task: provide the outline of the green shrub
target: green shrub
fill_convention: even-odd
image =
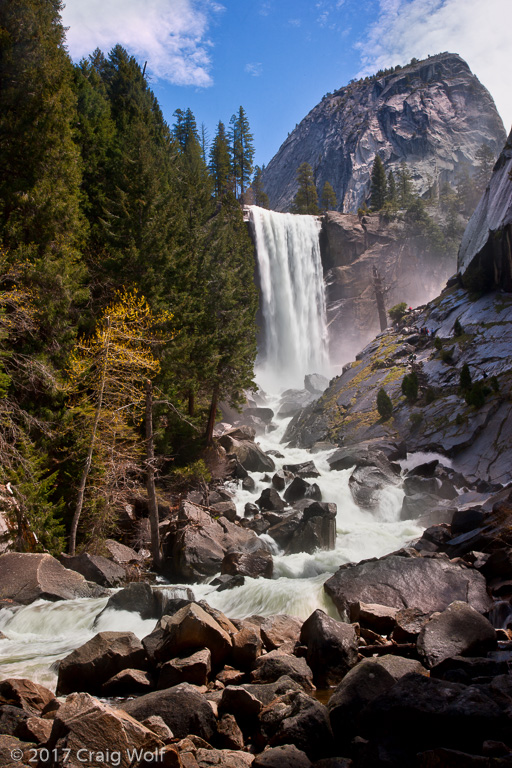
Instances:
[[[458,318],[455,322],[453,330],[454,336],[457,337],[462,336],[464,332],[464,330]]]
[[[436,337],[434,341],[434,345],[435,349],[439,351],[440,350],[442,349],[442,343],[440,338]]]
[[[420,412],[416,411],[410,415],[409,419],[411,426],[413,429],[418,428],[421,423],[423,420],[423,414]]]
[[[472,387],[472,380],[468,364],[466,362],[461,369],[460,378],[460,389],[464,392]]]
[[[438,395],[437,391],[432,387],[428,387],[425,393],[425,400],[427,404],[430,404],[436,400]]]
[[[418,396],[418,379],[417,375],[414,371],[409,374],[405,375],[402,381],[401,389],[404,396],[411,402],[416,400]]]
[[[389,419],[392,415],[393,409],[392,401],[383,388],[381,388],[377,395],[377,409],[380,416],[385,420]]]
[[[407,305],[405,302],[401,302],[388,310],[388,314],[392,321],[392,322],[396,322],[400,320],[406,313],[407,309]]]
[[[192,487],[210,482],[211,480],[211,474],[204,461],[201,459],[182,467],[174,469],[172,476],[173,485],[182,488]]]
[[[453,348],[449,349],[442,349],[440,353],[440,357],[443,362],[447,364],[453,364]]]
[[[467,404],[477,409],[481,408],[484,405],[486,397],[490,392],[489,388],[485,386],[481,380],[473,384],[466,392],[465,399]]]

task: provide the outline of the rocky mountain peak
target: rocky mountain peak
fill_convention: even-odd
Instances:
[[[296,172],[299,165],[307,161],[314,170],[317,187],[320,191],[327,180],[332,185],[337,197],[339,210],[355,213],[368,196],[371,168],[375,154],[379,154],[387,170],[398,171],[401,162],[406,162],[418,192],[423,193],[434,183],[454,182],[463,164],[474,165],[478,149],[485,143],[498,155],[506,139],[506,134],[492,98],[461,57],[452,53],[443,53],[354,82],[324,97],[290,134],[263,173],[262,180],[272,208],[281,211],[288,209],[297,190]]]

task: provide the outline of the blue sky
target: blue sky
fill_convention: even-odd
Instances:
[[[512,103],[510,83],[512,68],[512,47],[507,20],[512,0],[408,0],[64,0],[63,23],[68,27],[67,40],[70,53],[75,60],[99,47],[107,53],[118,41],[146,67],[149,79],[168,123],[172,125],[174,109],[191,107],[199,124],[204,123],[212,139],[219,119],[226,123],[241,104],[247,113],[255,140],[256,164],[267,164],[289,133],[326,93],[344,86],[351,78],[374,73],[377,69],[448,50],[460,54],[493,95],[508,132],[512,122]]]

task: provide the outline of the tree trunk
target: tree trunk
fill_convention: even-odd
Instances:
[[[100,417],[103,403],[103,399],[109,352],[111,327],[110,318],[107,318],[107,327],[105,351],[105,355],[95,416],[92,430],[91,439],[80,482],[76,506],[71,525],[69,540],[69,553],[72,557],[75,554],[78,526],[83,506],[84,497],[86,484],[91,465]]]
[[[148,503],[151,537],[151,546],[154,566],[157,570],[161,565],[161,559],[159,526],[158,507],[156,495],[155,484],[154,453],[153,418],[153,390],[151,381],[147,378],[146,383],[146,397],[145,420],[146,442],[146,485],[148,496]]]
[[[218,384],[215,384],[214,386],[210,408],[208,421],[206,433],[206,445],[210,447],[213,443],[213,431],[215,423],[217,409],[218,399]]]

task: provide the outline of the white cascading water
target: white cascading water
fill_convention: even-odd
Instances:
[[[329,374],[329,366],[324,283],[319,241],[320,223],[317,217],[274,212],[255,206],[249,206],[248,212],[256,243],[261,297],[260,306],[263,323],[257,366],[258,380],[263,388],[272,391],[289,387],[303,388],[305,373]]]
[[[277,429],[257,438],[263,450],[277,450],[285,456],[275,459],[276,471],[286,464],[297,464],[313,459],[320,475],[315,481],[320,487],[323,500],[337,504],[336,545],[333,551],[284,555],[273,540],[266,537],[274,552],[274,576],[272,580],[247,578],[243,586],[220,592],[208,584],[192,585],[196,600],[205,599],[214,607],[234,618],[255,614],[265,615],[285,613],[305,618],[319,607],[337,618],[337,611],[323,590],[324,581],[342,564],[384,555],[422,534],[415,521],[400,521],[403,492],[399,486],[389,486],[382,491],[377,509],[370,512],[356,506],[349,488],[351,470],[331,471],[327,461],[330,451],[313,454],[303,449],[288,449],[280,443],[290,419],[276,419]],[[264,344],[260,354],[256,380],[270,392],[290,387],[301,389],[306,373],[328,373],[327,337],[318,221],[315,217],[273,213],[251,206],[250,215],[257,245],[264,325]],[[102,630],[131,630],[141,638],[154,628],[155,621],[142,621],[137,613],[108,610],[101,614],[107,601],[102,599],[49,603],[41,600],[26,607],[0,609],[0,631],[6,639],[0,639],[0,677],[27,677],[51,687],[56,683],[55,662]],[[252,493],[233,485],[239,515],[243,516],[246,502],[254,503],[268,483],[263,473],[251,473],[256,485]],[[267,395],[267,404],[276,414],[279,409],[279,396]]]

